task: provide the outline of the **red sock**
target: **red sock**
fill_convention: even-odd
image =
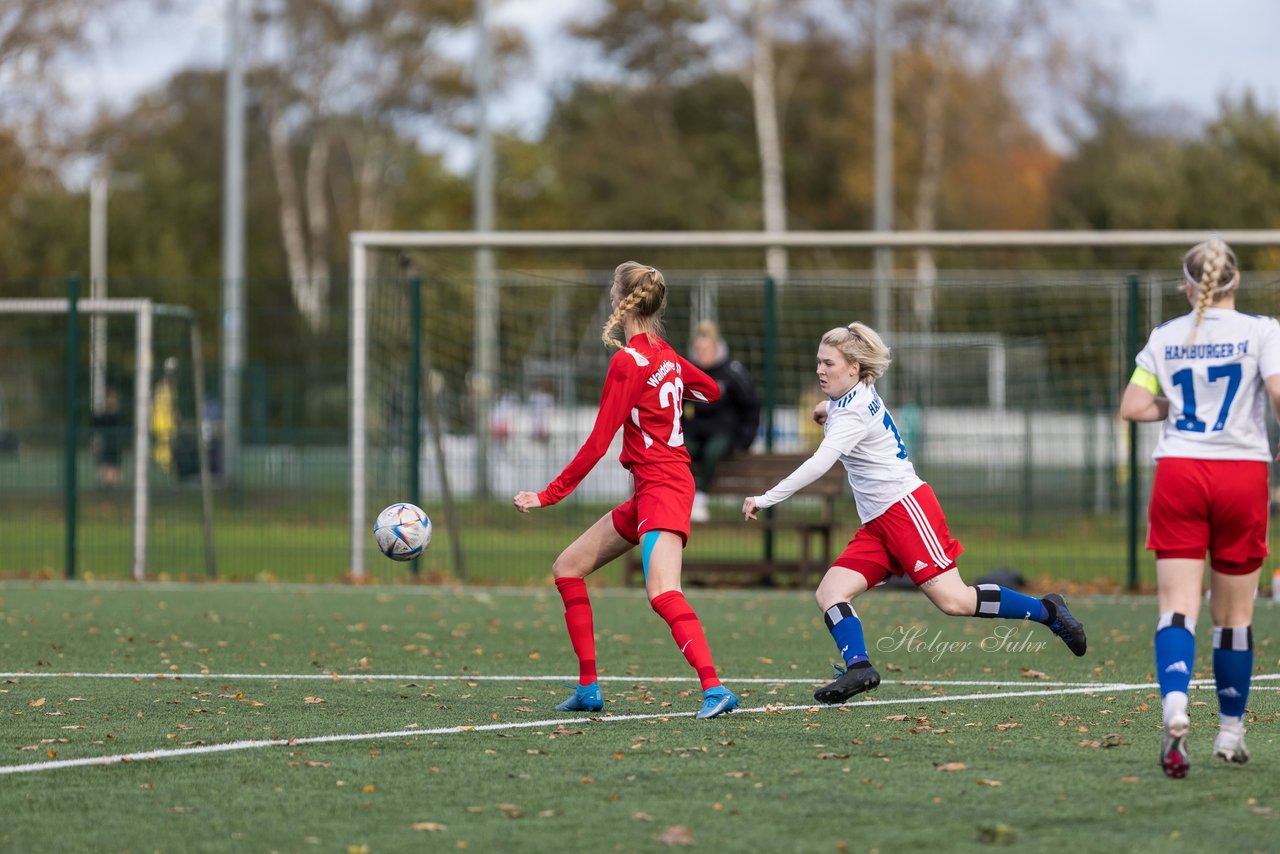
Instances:
[[[651,606],[669,625],[674,640],[688,662],[697,672],[703,690],[721,685],[712,658],[701,624],[696,614],[680,591],[669,591],[651,599]]]
[[[579,661],[579,684],[585,686],[597,681],[592,609],[584,579],[567,577],[555,578],[555,584],[564,602],[565,610],[565,622],[573,649]]]

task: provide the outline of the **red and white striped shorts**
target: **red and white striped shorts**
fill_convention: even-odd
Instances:
[[[881,583],[891,574],[909,577],[917,586],[953,567],[956,559],[963,551],[963,544],[951,537],[944,514],[930,486],[925,483],[862,527],[832,564],[858,572],[865,577],[869,588]]]

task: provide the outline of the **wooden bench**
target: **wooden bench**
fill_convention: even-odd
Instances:
[[[792,453],[739,454],[721,463],[707,495],[732,497],[732,507],[715,504],[712,521],[691,523],[691,537],[683,557],[682,580],[738,579],[752,583],[773,582],[791,575],[799,587],[809,585],[811,573],[824,573],[833,558],[832,533],[836,524],[835,499],[849,490],[846,471],[839,463],[782,504],[759,513],[756,521],[744,521],[741,512],[741,499],[762,494],[799,466],[809,455]],[[760,557],[702,557],[715,546],[705,545],[711,531],[731,531],[735,539],[752,538],[760,540]],[[643,584],[643,565],[639,548],[630,551],[625,560],[624,585]],[[779,558],[774,556],[780,535],[798,537],[798,558]],[[819,498],[817,508],[810,502],[800,501],[801,495]]]

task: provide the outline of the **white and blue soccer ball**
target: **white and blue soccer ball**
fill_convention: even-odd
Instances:
[[[390,505],[378,514],[373,531],[375,540],[381,552],[392,560],[407,561],[419,557],[430,544],[432,536],[432,523],[426,513],[416,505],[401,502]]]

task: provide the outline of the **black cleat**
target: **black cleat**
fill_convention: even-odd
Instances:
[[[835,666],[839,676],[832,682],[816,690],[814,696],[817,701],[826,704],[840,704],[857,694],[876,688],[880,683],[880,674],[869,664],[846,669]]]
[[[1044,597],[1041,601],[1046,604],[1050,617],[1046,624],[1052,633],[1061,638],[1076,656],[1083,656],[1087,649],[1087,642],[1083,626],[1069,611],[1061,594],[1053,593]]]

